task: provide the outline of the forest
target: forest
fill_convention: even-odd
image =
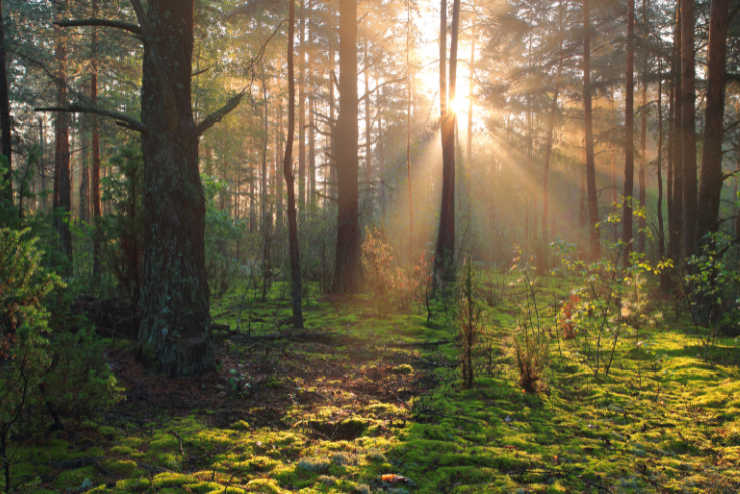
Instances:
[[[0,494],[162,493],[237,494],[254,493],[740,493],[740,0],[0,0]]]

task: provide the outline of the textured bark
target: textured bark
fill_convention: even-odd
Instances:
[[[413,198],[411,168],[411,134],[412,130],[411,126],[413,98],[412,91],[412,69],[410,59],[411,37],[411,0],[407,0],[406,63],[407,76],[406,87],[407,91],[406,126],[406,158],[409,219],[408,246],[408,253],[409,263],[413,259],[414,247],[414,217]],[[381,183],[382,203],[382,217],[385,222],[386,214],[385,183]],[[384,180],[384,163],[381,167],[381,176]],[[384,160],[384,155],[381,151],[381,160]],[[378,129],[382,129],[382,124]]]
[[[144,180],[143,207],[150,222],[145,232],[144,274],[139,300],[141,319],[139,331],[139,350],[143,359],[169,375],[195,375],[213,366],[213,356],[209,340],[209,292],[206,275],[204,253],[205,202],[198,166],[198,135],[192,112],[191,85],[193,38],[193,0],[153,0],[147,3],[148,9],[143,28],[145,40],[144,51],[142,96],[142,121],[146,129],[142,142],[144,158]]]
[[[269,106],[267,82],[267,77],[264,71],[261,78],[263,102],[263,118],[262,157],[260,179],[260,199],[261,221],[261,231],[263,239],[263,255],[262,266],[263,276],[262,299],[266,300],[268,288],[270,284],[271,272],[271,250],[272,228],[272,219],[271,212],[268,205],[268,168],[267,164],[268,160],[269,134]]]
[[[294,328],[303,329],[302,303],[301,305],[302,286],[298,238],[294,178],[293,172],[292,155],[295,126],[295,89],[294,56],[295,3],[291,1],[289,9],[289,26],[287,59],[288,63],[288,92],[289,96],[288,109],[288,121],[286,145],[283,167],[283,172],[286,184],[288,203],[287,211],[289,228],[289,243],[291,274],[291,292]]]
[[[583,91],[584,95],[584,112],[586,159],[586,187],[589,237],[590,241],[590,259],[598,259],[601,255],[600,237],[597,226],[599,220],[598,211],[598,202],[596,182],[593,129],[591,71],[591,58],[590,54],[591,46],[591,28],[589,0],[583,0],[584,29],[584,55],[583,59],[584,79]]]
[[[719,211],[722,186],[722,152],[723,124],[725,100],[727,35],[729,20],[729,0],[711,0],[708,58],[708,82],[704,142],[701,172],[701,183],[699,204],[698,237],[700,241],[705,234],[718,231],[719,225]]]
[[[335,151],[338,188],[338,215],[334,291],[338,293],[353,293],[359,289],[360,279],[360,240],[358,196],[358,107],[357,84],[357,0],[340,0],[340,106],[338,119],[336,125]]]
[[[625,133],[625,175],[623,195],[624,200],[622,218],[622,239],[624,246],[624,257],[623,261],[625,266],[629,264],[629,257],[633,247],[633,205],[634,183],[634,4],[635,0],[628,0],[628,19],[626,84]]]
[[[456,80],[458,41],[460,14],[460,0],[454,0],[449,61],[449,83],[445,80],[446,64],[446,0],[441,1],[440,48],[440,74],[441,132],[443,163],[442,194],[439,225],[434,264],[434,281],[436,287],[445,289],[455,282],[455,144],[456,114],[449,108],[449,102],[454,100],[456,92]],[[447,92],[449,86],[449,98]]]
[[[683,195],[683,217],[684,255],[688,257],[694,253],[696,245],[697,217],[697,164],[695,118],[695,63],[694,46],[695,4],[694,0],[681,0],[681,87],[680,100],[681,132],[680,137],[682,169]]]
[[[13,201],[12,182],[12,123],[10,115],[9,97],[7,71],[7,63],[5,49],[4,19],[2,13],[3,6],[0,0],[0,154],[5,157],[7,169],[4,178],[7,185],[2,199],[11,206]]]
[[[55,155],[53,204],[55,229],[59,237],[60,249],[70,263],[72,259],[72,246],[71,235],[68,220],[71,210],[70,148],[69,141],[69,113],[61,112],[56,115],[55,122]],[[57,66],[56,88],[57,92],[57,104],[61,106],[66,105],[67,95],[66,76],[67,64],[67,39],[61,28],[55,27],[55,55]],[[68,0],[54,0],[55,14],[58,17],[66,13],[68,6]]]

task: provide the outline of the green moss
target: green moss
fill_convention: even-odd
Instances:
[[[125,476],[129,477],[135,474],[138,470],[138,466],[136,462],[132,460],[122,459],[103,460],[102,465],[105,470],[110,472],[115,475],[120,476]]]
[[[65,489],[68,488],[77,488],[81,486],[85,480],[91,481],[96,478],[96,472],[93,466],[86,467],[64,471],[58,475],[55,481],[55,485],[59,488]]]
[[[151,482],[147,478],[143,477],[137,478],[132,478],[120,480],[116,482],[116,488],[128,492],[142,492],[146,490],[151,486]]]

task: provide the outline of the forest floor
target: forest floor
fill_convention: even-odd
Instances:
[[[486,312],[487,344],[478,349],[477,379],[473,389],[462,390],[459,379],[457,333],[451,324],[426,324],[425,314],[378,313],[386,301],[310,296],[306,308],[306,331],[295,332],[280,326],[290,315],[284,288],[275,288],[265,303],[243,290],[233,290],[214,303],[214,319],[225,326],[217,333],[219,370],[202,378],[173,380],[149,374],[134,360],[132,342],[110,341],[109,359],[125,392],[125,399],[104,417],[14,445],[14,476],[24,482],[23,492],[198,493],[367,492],[424,493],[505,492],[740,492],[740,346],[737,339],[722,339],[708,352],[680,320],[665,318],[653,327],[641,329],[640,345],[626,335],[619,345],[611,375],[597,379],[578,356],[573,342],[553,343],[545,388],[538,394],[525,393],[520,389],[511,335],[520,313],[518,296],[501,292]],[[543,300],[568,296],[565,286],[556,281],[545,283]]]

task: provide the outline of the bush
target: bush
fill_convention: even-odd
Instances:
[[[420,302],[424,300],[425,290],[429,283],[429,268],[427,260],[422,256],[414,266],[407,268],[399,266],[395,260],[391,247],[380,230],[367,228],[362,248],[361,260],[366,281],[371,292],[379,312],[386,308],[389,302],[399,309],[407,309],[415,302]]]

